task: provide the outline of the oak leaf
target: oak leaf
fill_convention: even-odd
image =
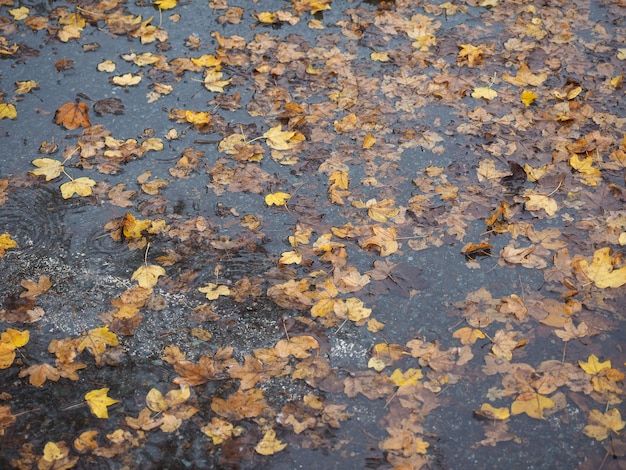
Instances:
[[[107,396],[109,388],[103,388],[90,391],[84,397],[90,409],[95,416],[99,418],[108,419],[108,411],[107,407],[119,402],[119,401]]]
[[[55,113],[54,122],[64,127],[69,130],[77,129],[79,127],[90,127],[91,125],[88,113],[90,107],[85,103],[78,100],[74,102],[69,102],[62,105]]]

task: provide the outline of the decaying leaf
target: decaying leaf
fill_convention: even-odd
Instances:
[[[89,109],[89,105],[76,99],[76,102],[69,102],[64,104],[56,111],[54,119],[55,123],[61,125],[69,130],[77,129],[79,127],[90,127],[91,124],[88,113]]]

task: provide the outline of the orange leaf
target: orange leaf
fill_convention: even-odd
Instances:
[[[62,105],[55,113],[54,122],[64,127],[70,131],[79,127],[90,127],[91,125],[88,113],[89,107],[86,103],[77,100],[74,102],[69,102]]]

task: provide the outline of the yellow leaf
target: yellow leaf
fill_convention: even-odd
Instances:
[[[538,168],[535,168],[527,164],[524,165],[524,170],[528,178],[532,182],[536,182],[547,173],[548,169],[548,165],[543,166]]]
[[[487,403],[481,405],[480,410],[474,413],[480,417],[486,419],[493,421],[504,420],[508,419],[510,417],[510,413],[508,407],[496,408],[491,405]]]
[[[390,59],[388,52],[371,52],[370,57],[373,61],[384,62],[388,62]]]
[[[116,67],[116,64],[110,60],[105,60],[97,65],[97,69],[98,71],[111,73],[111,72],[115,71]]]
[[[224,87],[230,84],[233,78],[224,80],[222,79],[223,73],[215,70],[205,71],[205,77],[203,83],[205,87],[210,91],[218,93],[224,93]]]
[[[82,336],[76,347],[79,353],[86,349],[88,349],[92,354],[97,355],[101,354],[106,350],[106,346],[119,346],[119,341],[115,333],[109,331],[108,325],[103,327],[97,328],[90,330]]]
[[[350,298],[345,300],[345,306],[347,310],[347,314],[348,318],[352,321],[357,322],[364,319],[369,317],[371,313],[371,309],[365,307],[363,302],[356,298]]]
[[[164,397],[160,391],[156,388],[152,388],[146,396],[146,403],[149,409],[154,412],[159,413],[168,409],[168,405]]]
[[[472,93],[471,92],[471,96],[478,99],[481,98],[488,100],[494,99],[498,95],[496,91],[491,88],[487,87],[475,87]]]
[[[51,463],[56,461],[63,460],[68,454],[68,448],[63,449],[59,447],[56,443],[52,442],[47,442],[44,447],[43,456],[43,460]]]
[[[527,85],[534,86],[539,86],[548,78],[548,73],[532,74],[530,70],[526,64],[522,64],[518,71],[517,76],[513,76],[505,72],[502,75],[503,80],[515,86],[522,87]]]
[[[537,97],[537,95],[533,92],[528,90],[524,90],[521,95],[521,100],[525,106],[529,106],[534,102]]]
[[[108,412],[107,407],[114,404],[120,402],[107,396],[109,388],[103,388],[90,391],[84,397],[88,404],[91,411],[96,417],[101,418],[108,419]]]
[[[626,284],[626,267],[622,267],[618,269],[614,269],[610,254],[610,247],[605,247],[595,251],[591,265],[587,260],[581,260],[577,263],[577,267],[599,288],[604,288],[611,287],[616,288]]]
[[[165,274],[166,272],[164,268],[158,265],[144,265],[139,268],[132,274],[131,281],[137,281],[140,287],[150,289],[156,285],[160,276]]]
[[[577,154],[574,154],[569,161],[570,166],[579,172],[583,183],[594,188],[601,180],[601,171],[597,168],[593,167],[593,157],[589,156],[581,160]]]
[[[535,194],[528,192],[523,196],[527,198],[525,202],[525,209],[529,211],[537,211],[543,209],[547,215],[551,217],[555,215],[558,210],[558,205],[556,201],[552,198],[547,195],[541,194]]]
[[[601,441],[609,437],[609,430],[617,434],[622,429],[626,426],[626,422],[621,419],[621,415],[618,409],[612,408],[604,414],[597,410],[591,410],[588,420],[589,420],[590,424],[584,427],[583,430],[584,434],[597,440]]]
[[[417,385],[418,382],[423,376],[421,369],[416,369],[410,368],[404,373],[399,369],[395,369],[393,373],[391,374],[390,379],[399,387],[410,385]]]
[[[543,410],[555,407],[555,403],[548,397],[535,392],[526,392],[520,394],[512,404],[511,407],[511,414],[516,415],[523,413],[527,414],[530,417],[537,419],[544,419]]]
[[[598,357],[593,354],[591,354],[588,358],[587,362],[578,361],[579,366],[589,375],[595,375],[604,370],[611,368],[611,362],[608,360],[600,363]]]
[[[15,93],[18,94],[25,94],[29,92],[34,89],[38,89],[38,84],[36,81],[32,80],[27,80],[29,81],[16,81],[17,89],[16,87]]]
[[[348,172],[341,170],[334,170],[329,177],[329,183],[331,183],[331,186],[335,187],[339,189],[344,189],[342,190],[348,189],[349,183]]]
[[[149,229],[152,223],[151,219],[136,219],[130,212],[126,212],[123,219],[122,224],[122,232],[125,238],[130,239],[137,239],[142,238],[142,231]]]
[[[218,285],[214,283],[208,283],[207,285],[198,289],[201,292],[206,294],[207,299],[211,300],[215,300],[220,296],[226,296],[230,295],[230,290],[227,286],[223,285]]]
[[[211,114],[208,112],[204,112],[189,110],[185,110],[185,120],[190,123],[199,126],[203,125],[208,124],[212,121]]]
[[[283,192],[275,192],[277,193],[272,193],[265,196],[265,201],[268,206],[276,205],[277,206],[281,206],[286,205],[287,201],[291,198],[290,194]]]
[[[9,9],[8,12],[13,16],[14,20],[19,21],[25,19],[28,15],[30,11],[30,9],[26,7],[23,6],[19,8]]]
[[[279,261],[280,264],[301,264],[303,258],[301,254],[296,252],[297,251],[286,251],[288,252],[283,252]]]
[[[300,143],[303,139],[300,133],[293,131],[281,131],[281,126],[280,124],[266,131],[263,135],[268,146],[276,150],[287,150],[293,148],[295,144]]]
[[[7,328],[0,336],[0,343],[10,344],[14,349],[21,347],[27,344],[29,340],[29,331],[27,330],[21,331],[10,328]]]
[[[459,339],[463,345],[473,344],[479,339],[485,339],[485,334],[481,330],[477,329],[473,329],[469,327],[464,327],[454,332],[452,336]]]
[[[233,425],[227,421],[213,416],[211,423],[210,423],[203,427],[201,429],[205,435],[212,439],[214,445],[220,444],[231,437],[233,433],[234,429]]]
[[[63,172],[64,168],[62,162],[53,159],[47,158],[40,158],[32,161],[32,164],[39,168],[35,170],[31,170],[28,172],[37,176],[45,176],[47,181],[57,178]]]
[[[10,234],[6,233],[4,233],[0,235],[0,259],[4,254],[5,250],[18,247],[18,244],[12,239],[11,238]]]
[[[283,443],[276,438],[276,434],[274,430],[270,429],[264,434],[263,439],[259,442],[255,448],[256,452],[262,455],[272,455],[284,449],[288,445],[285,443]]]
[[[62,184],[60,188],[61,189],[62,197],[65,199],[72,197],[74,193],[80,196],[88,196],[92,194],[92,187],[96,185],[95,181],[89,178],[85,177],[81,177],[66,183]]]
[[[136,85],[141,82],[143,76],[139,75],[133,75],[130,73],[119,76],[112,77],[111,82],[116,85],[125,87],[132,86]]]
[[[154,5],[160,10],[164,10],[173,9],[177,4],[177,0],[155,0]]]
[[[9,103],[0,103],[0,119],[8,118],[13,120],[17,117],[17,113],[16,109],[14,105]]]
[[[205,54],[197,58],[191,58],[192,63],[198,66],[203,67],[219,67],[221,64],[221,59],[213,55],[209,54]]]

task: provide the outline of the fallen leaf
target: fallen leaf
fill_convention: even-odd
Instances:
[[[212,300],[216,300],[220,296],[229,296],[231,293],[229,288],[225,285],[218,285],[214,283],[209,283],[204,286],[198,289],[200,292],[205,293],[207,299]]]
[[[119,402],[120,401],[108,397],[109,388],[103,388],[90,391],[84,397],[87,402],[92,413],[99,418],[108,419],[108,411],[107,407]]]
[[[616,288],[626,284],[626,266],[615,270],[610,255],[610,246],[596,250],[591,263],[584,259],[573,262],[573,267],[580,271],[599,288]]]
[[[88,115],[89,107],[86,103],[77,100],[74,102],[69,102],[64,104],[58,108],[55,114],[54,121],[57,124],[61,125],[69,130],[73,130],[79,127],[90,127],[91,123]]]
[[[62,184],[60,187],[63,199],[67,199],[71,197],[75,194],[79,196],[90,196],[92,193],[92,188],[96,185],[95,181],[87,177],[80,177],[69,182]]]
[[[586,425],[583,429],[584,434],[597,440],[601,441],[608,438],[610,432],[617,434],[625,427],[626,422],[621,419],[621,415],[618,409],[613,408],[604,413],[596,409],[591,410],[588,419],[590,424]]]
[[[131,281],[137,281],[140,287],[150,289],[156,285],[159,277],[166,274],[166,272],[164,268],[158,265],[149,265],[145,264],[134,271],[131,277]]]
[[[265,203],[269,206],[275,205],[276,206],[284,206],[291,197],[291,195],[287,193],[281,192],[275,192],[277,193],[272,193],[265,196]]]
[[[287,445],[286,443],[283,443],[276,438],[276,432],[271,429],[266,431],[262,439],[255,448],[256,452],[262,455],[272,455],[283,450]]]
[[[0,103],[0,119],[6,119],[4,118],[11,119],[11,120],[16,119],[17,115],[17,111],[14,105],[9,103]]]
[[[61,175],[64,169],[63,163],[57,160],[52,159],[48,158],[40,158],[32,161],[32,164],[38,168],[35,170],[31,170],[28,172],[37,176],[45,176],[46,182],[56,178]]]

